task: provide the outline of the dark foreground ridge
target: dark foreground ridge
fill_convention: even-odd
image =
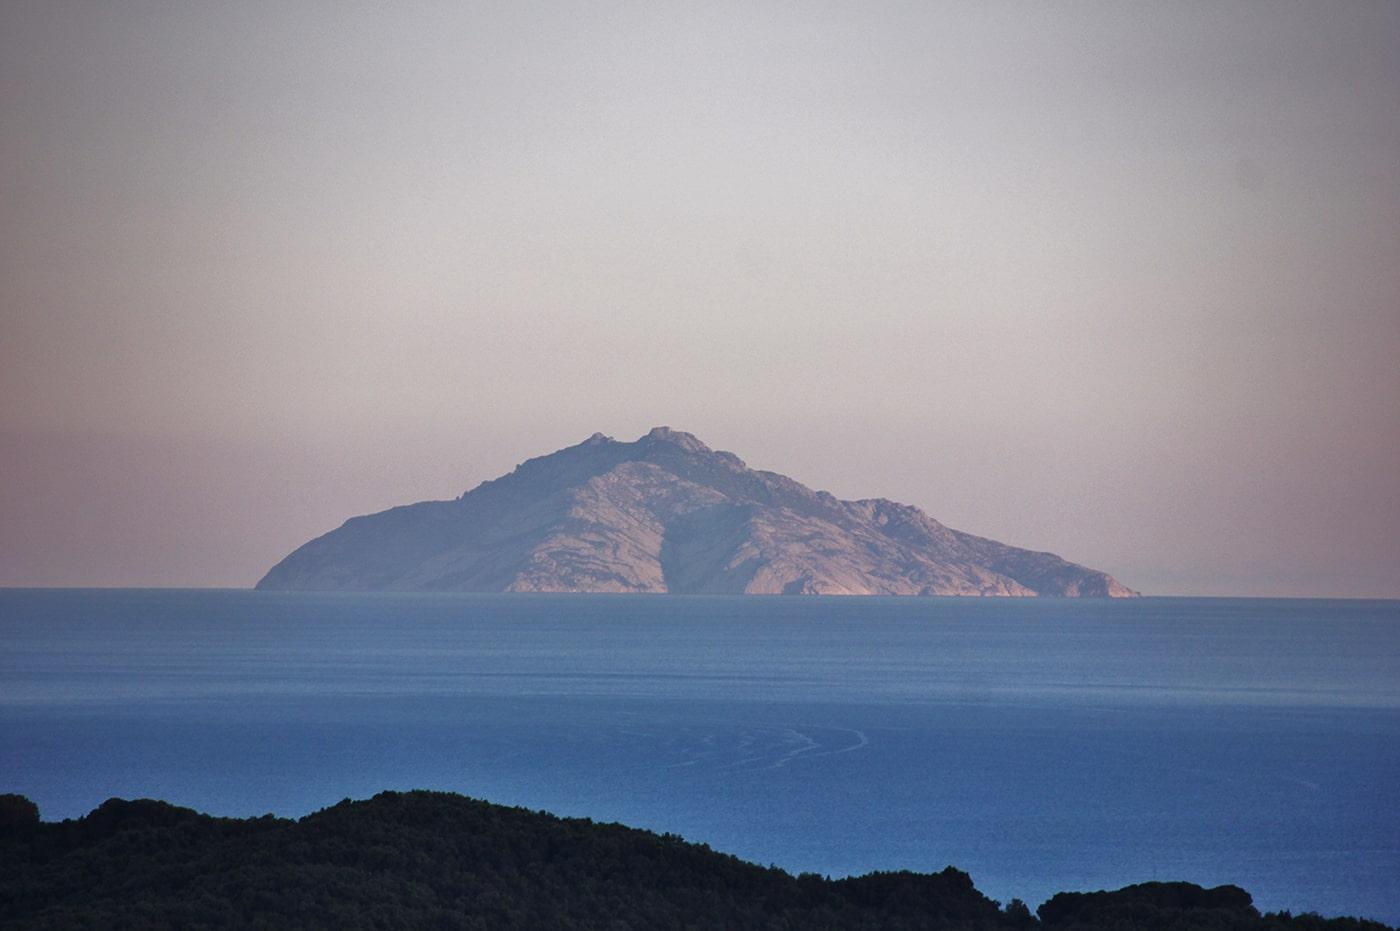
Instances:
[[[1004,910],[975,889],[968,875],[950,867],[938,874],[880,873],[838,880],[762,867],[668,835],[500,806],[452,794],[419,792],[379,794],[369,801],[343,802],[296,821],[267,816],[248,819],[215,818],[157,801],[112,799],[81,819],[43,824],[33,803],[19,795],[0,796],[0,928],[225,928],[656,929],[669,928],[874,929],[1139,929],[1147,931],[1202,929],[1388,931],[1375,921],[1258,913],[1246,892],[1230,885],[1207,890],[1187,883],[1147,883],[1112,892],[1058,894],[1040,907],[1038,918],[1016,900]]]
[[[453,501],[426,501],[356,518],[298,548],[271,569],[256,586],[265,590],[381,590],[481,592],[590,592],[703,594],[976,595],[1078,597],[1130,597],[1138,594],[1108,575],[1047,553],[1030,551],[949,528],[917,508],[883,499],[844,501],[776,473],[751,469],[733,453],[713,450],[690,433],[658,427],[634,442],[620,442],[597,433],[580,444],[524,462],[508,475],[484,483]]]

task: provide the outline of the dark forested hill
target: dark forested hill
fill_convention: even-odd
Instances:
[[[42,824],[32,803],[18,796],[0,796],[0,928],[482,928],[582,929],[747,928],[991,929],[995,928],[1116,929],[1243,929],[1383,931],[1381,924],[1342,919],[1258,915],[1245,892],[1231,886],[1210,890],[1186,884],[1146,884],[1111,893],[1060,894],[1042,906],[1040,922],[1018,903],[1004,911],[974,888],[968,876],[951,867],[938,874],[882,873],[835,881],[753,865],[669,835],[503,807],[442,792],[382,793],[369,801],[342,803],[296,821],[266,817],[243,820],[210,817],[160,802],[110,800],[81,820]]]

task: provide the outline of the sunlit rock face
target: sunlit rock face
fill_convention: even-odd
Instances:
[[[274,590],[383,590],[910,595],[960,595],[1128,597],[1138,594],[1107,575],[1066,561],[1053,554],[1024,550],[948,528],[917,508],[881,499],[843,501],[775,473],[750,469],[733,453],[712,450],[691,434],[659,426],[632,443],[596,434],[578,445],[522,463],[511,474],[484,483],[453,501],[422,502],[356,518],[297,549],[270,570],[256,587]]]

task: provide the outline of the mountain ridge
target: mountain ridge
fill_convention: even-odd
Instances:
[[[453,500],[420,502],[346,520],[341,527],[304,544],[272,568],[255,587],[276,590],[391,590],[902,595],[978,595],[1088,597],[1130,597],[1138,594],[1104,573],[1072,563],[1050,553],[1026,550],[947,527],[916,507],[879,498],[845,501],[774,472],[751,469],[734,453],[713,450],[691,433],[658,426],[633,442],[621,442],[597,432],[577,445],[523,461],[511,473],[482,482]]]

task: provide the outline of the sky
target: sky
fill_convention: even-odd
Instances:
[[[1034,3],[424,3],[3,0],[0,4],[0,585],[248,586],[292,548],[358,514],[461,491],[598,431],[629,440],[662,423],[843,498],[882,496],[917,505],[950,526],[1066,556],[1151,594],[1400,597],[1400,3]]]

